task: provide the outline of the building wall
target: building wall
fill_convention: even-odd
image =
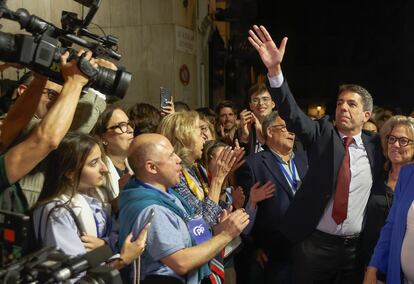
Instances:
[[[121,61],[115,63],[124,67],[134,75],[123,103],[130,105],[137,102],[147,102],[159,106],[159,87],[163,86],[171,88],[175,100],[184,101],[194,108],[199,106],[207,100],[201,94],[208,94],[208,83],[200,84],[201,77],[207,80],[206,76],[201,76],[200,70],[208,68],[208,61],[206,47],[202,42],[204,35],[200,33],[198,28],[200,11],[204,11],[208,1],[188,0],[188,4],[185,8],[182,0],[102,0],[100,7],[92,22],[100,26],[90,24],[90,31],[101,34],[101,27],[106,34],[111,34],[119,37],[119,51],[122,55]],[[8,7],[12,10],[22,7],[34,14],[60,27],[61,10],[67,10],[82,15],[82,5],[70,0],[14,0],[8,2]],[[182,51],[177,45],[176,29],[186,28],[188,33],[193,33],[193,40],[187,39],[184,43],[193,47],[193,51]],[[20,32],[18,24],[1,18],[0,22],[3,26],[2,31],[7,32]],[[183,85],[179,78],[179,70],[184,64],[188,67],[190,78],[188,85]],[[16,78],[15,70],[5,72],[5,77]],[[85,7],[85,16],[88,9]]]

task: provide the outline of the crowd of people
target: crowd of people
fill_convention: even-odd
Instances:
[[[281,67],[287,43],[287,37],[277,46],[263,26],[254,26],[247,37],[267,68],[267,83],[256,83],[248,90],[248,106],[239,112],[233,102],[226,100],[220,102],[212,109],[205,107],[192,110],[183,102],[169,101],[164,108],[138,102],[128,110],[92,88],[86,88],[89,78],[79,70],[74,60],[68,62],[68,53],[61,55],[61,67],[64,83],[59,85],[38,74],[30,72],[23,77],[14,91],[14,101],[2,120],[0,136],[0,203],[1,209],[31,215],[36,241],[42,246],[55,246],[68,255],[78,256],[108,244],[114,255],[106,265],[120,270],[125,283],[235,283],[400,283],[414,283],[414,190],[414,117],[396,115],[374,105],[372,95],[362,86],[350,84],[339,86],[334,117],[311,118],[298,106],[285,78]],[[108,61],[93,58],[87,51],[85,56],[93,67],[117,68]],[[75,283],[81,274],[69,281]]]

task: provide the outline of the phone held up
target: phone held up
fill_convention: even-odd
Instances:
[[[170,89],[169,89],[165,87],[160,87],[160,107],[162,108],[168,106],[167,102],[171,101],[171,97],[172,95]]]
[[[153,218],[155,214],[155,212],[154,208],[151,208],[151,209],[150,213],[145,222],[145,223],[144,227],[151,223]]]

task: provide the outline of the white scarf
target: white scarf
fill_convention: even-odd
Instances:
[[[109,173],[108,178],[109,180],[108,189],[111,200],[116,198],[119,194],[119,185],[118,180],[119,182],[120,177],[112,161],[109,156],[106,156],[106,157],[105,161],[108,168]],[[128,163],[127,159],[125,159],[125,164],[131,175],[133,175],[133,172]]]
[[[97,229],[94,216],[92,210],[89,205],[85,198],[80,194],[75,194],[72,198],[68,206],[71,207],[80,224],[83,233],[92,236],[97,237]],[[66,203],[69,199],[69,195],[62,195],[56,200],[60,200]]]

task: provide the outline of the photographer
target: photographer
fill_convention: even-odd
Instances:
[[[66,52],[61,56],[60,63],[61,72],[64,78],[64,84],[61,92],[56,101],[39,124],[32,131],[27,139],[8,150],[6,153],[0,156],[0,192],[26,175],[53,150],[57,147],[70,127],[82,89],[88,82],[87,77],[79,71],[75,60],[67,62],[70,53]],[[8,146],[31,119],[36,110],[47,82],[46,78],[36,75],[34,80],[11,109],[2,127],[0,138],[0,148],[3,152]],[[91,52],[86,52],[86,58],[91,61]],[[84,51],[78,53],[79,57]]]

